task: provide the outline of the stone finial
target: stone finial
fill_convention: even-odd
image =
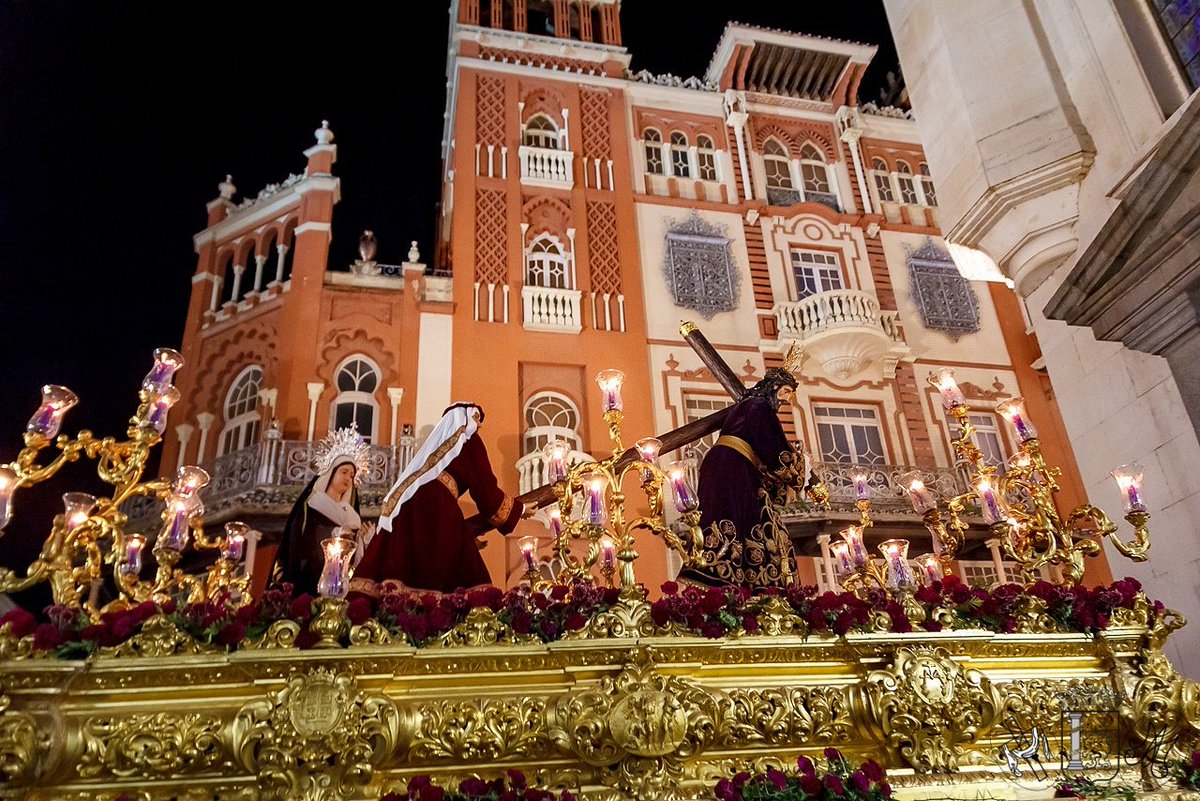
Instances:
[[[237,190],[236,186],[232,182],[232,176],[227,174],[224,181],[218,185],[219,194],[222,199],[228,200],[232,199]]]
[[[420,257],[417,241],[413,239],[410,249],[407,254],[409,263],[413,263],[414,264],[419,263]]]
[[[322,126],[314,132],[315,139],[318,145],[329,145],[333,143],[334,139],[334,132],[329,128],[329,124],[328,120],[322,120]]]
[[[375,236],[372,231],[368,229],[363,232],[359,239],[358,246],[361,259],[365,262],[373,262],[377,252],[377,241]]]

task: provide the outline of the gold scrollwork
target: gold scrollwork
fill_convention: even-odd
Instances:
[[[515,756],[529,757],[547,752],[551,743],[546,730],[546,703],[543,699],[519,698],[508,700],[469,700],[435,703],[422,706],[419,713],[420,723],[410,750],[412,757],[423,760],[495,760]]]
[[[906,647],[898,649],[891,667],[870,672],[858,689],[858,716],[867,726],[870,733],[919,773],[947,773],[957,770],[964,743],[972,743],[989,731],[999,716],[1003,703],[999,692],[980,670],[964,668],[942,648]]]
[[[215,649],[202,645],[185,632],[179,629],[169,617],[160,614],[148,619],[144,624],[140,632],[121,645],[111,650],[114,655],[125,657],[136,656],[161,657],[176,654],[196,654]]]
[[[352,676],[319,668],[309,674],[294,674],[282,689],[242,706],[229,729],[235,756],[244,769],[257,774],[263,798],[293,801],[341,801],[350,793],[370,783],[375,768],[396,749],[401,733],[400,715],[394,703],[384,695],[359,691]]]
[[[199,771],[219,764],[224,756],[220,735],[221,723],[216,717],[194,714],[159,713],[155,714],[88,718],[82,725],[83,751],[76,766],[78,776],[92,778],[106,773],[116,777],[174,775]]]
[[[11,701],[8,695],[0,692],[0,775],[8,782],[17,782],[28,778],[34,773],[34,769],[47,745],[39,734],[38,726],[32,715],[27,712],[10,709]]]

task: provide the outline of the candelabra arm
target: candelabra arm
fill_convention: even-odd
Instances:
[[[1134,539],[1129,542],[1122,542],[1116,535],[1116,531],[1107,533],[1108,539],[1120,553],[1135,562],[1142,562],[1148,559],[1147,553],[1150,547],[1150,541],[1148,527],[1149,513],[1135,511],[1128,514],[1124,517],[1134,528]]]

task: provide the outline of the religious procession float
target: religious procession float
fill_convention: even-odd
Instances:
[[[148,478],[146,463],[164,430],[180,354],[158,350],[125,438],[59,434],[63,416],[79,400],[64,387],[47,386],[16,460],[0,467],[0,528],[14,515],[14,495],[82,459],[94,460],[110,497],[68,493],[37,559],[23,572],[0,572],[0,590],[13,593],[45,582],[54,602],[41,614],[17,609],[0,621],[0,796],[34,800],[301,799],[308,801],[491,799],[884,801],[889,798],[1196,797],[1200,782],[1200,693],[1163,656],[1164,641],[1185,622],[1132,579],[1084,587],[1085,566],[1105,539],[1131,560],[1148,558],[1148,515],[1137,467],[1115,471],[1132,537],[1092,505],[1062,515],[1055,507],[1056,469],[1043,461],[1036,430],[1016,398],[1002,408],[1022,445],[1003,475],[983,462],[952,370],[930,376],[958,427],[957,458],[974,480],[967,494],[939,499],[914,475],[906,486],[936,551],[910,562],[906,540],[883,541],[875,558],[863,544],[872,519],[869,475],[854,475],[859,519],[834,547],[840,590],[798,585],[779,510],[828,502],[799,449],[783,441],[775,406],[796,380],[777,368],[752,389],[730,379],[740,401],[708,418],[626,448],[622,430],[621,375],[609,370],[598,377],[613,448],[608,458],[573,464],[551,443],[551,484],[512,501],[471,455],[471,434],[483,415],[471,404],[451,408],[388,495],[379,525],[309,525],[343,515],[362,442],[338,433],[320,450],[310,493],[330,498],[307,504],[278,581],[256,596],[250,589],[255,533],[235,522],[217,534],[203,527],[205,471],[185,465],[173,478]],[[547,578],[526,541],[527,579],[515,588],[437,586],[404,550],[409,528],[450,544],[490,525],[507,531],[520,514],[547,505],[558,572]],[[1027,580],[986,590],[966,585],[949,571],[963,541],[966,515],[982,517]],[[680,581],[646,589],[638,580],[634,532],[651,532],[680,555]],[[694,485],[684,465],[659,463],[663,455],[719,428],[722,434]],[[482,527],[445,507],[468,488],[488,520]],[[150,537],[130,525],[132,506],[153,501],[162,509]],[[693,325],[682,331],[717,375],[729,372]],[[196,550],[216,556],[203,570],[184,570]]]

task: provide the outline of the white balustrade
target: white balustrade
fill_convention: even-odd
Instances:
[[[519,479],[518,489],[520,494],[526,493],[550,483],[549,472],[549,462],[544,453],[539,450],[521,457],[516,463]],[[590,455],[581,451],[571,450],[567,459],[568,465],[594,461]]]
[[[780,335],[801,338],[835,327],[856,326],[883,326],[878,302],[873,294],[858,290],[833,290],[812,295],[799,301],[779,304],[776,309]]]
[[[526,330],[568,333],[579,333],[581,329],[581,292],[577,290],[556,289],[530,285],[522,287],[522,298],[524,314],[523,323]]]
[[[568,189],[573,186],[573,151],[561,150],[521,145],[518,150],[521,180],[523,184]]]

